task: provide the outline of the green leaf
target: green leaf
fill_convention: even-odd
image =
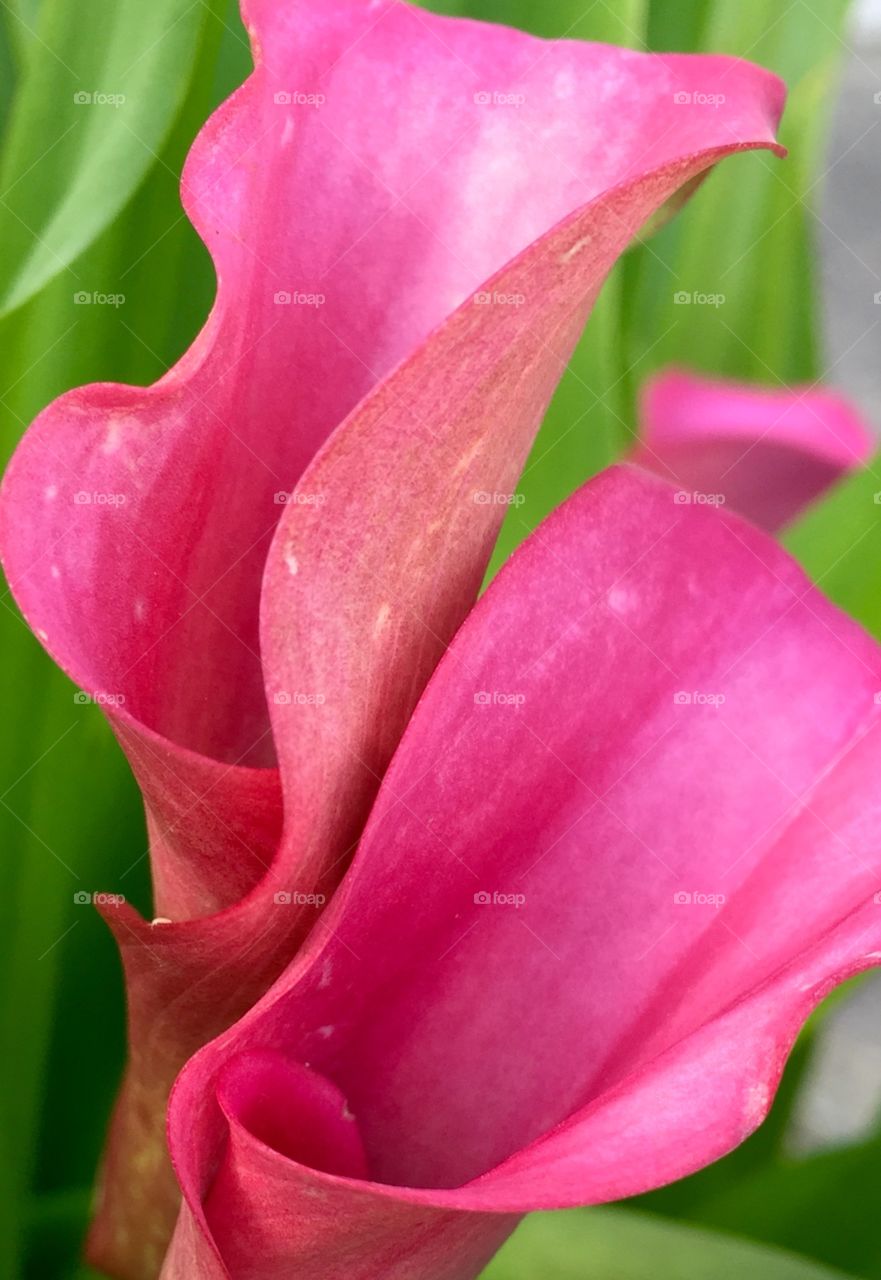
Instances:
[[[35,43],[37,19],[40,0],[5,0],[0,9],[2,16],[0,20],[5,29],[11,53],[18,64],[23,65],[32,52]]]
[[[70,293],[90,290],[71,265],[75,259],[125,205],[155,161],[186,94],[205,24],[213,20],[211,6],[180,0],[82,0],[44,0],[35,34],[40,54],[29,58],[14,105],[0,165],[0,238],[5,246],[0,275],[0,315],[21,305],[54,276],[64,271]]]
[[[75,1260],[81,1253],[84,1230],[92,1197],[91,1189],[77,1188],[37,1198],[28,1207],[27,1222],[29,1245],[27,1260],[23,1270],[23,1280],[35,1280],[49,1276],[72,1280],[90,1274],[85,1268],[79,1269]]]
[[[529,1216],[483,1274],[482,1280],[619,1280],[742,1280],[748,1276],[753,1280],[846,1280],[844,1273],[827,1269],[792,1254],[757,1246],[746,1241],[664,1221],[628,1210],[618,1208],[581,1210]]]
[[[36,1135],[43,1111],[49,1040],[57,1014],[58,979],[71,959],[70,947],[81,932],[109,964],[101,991],[110,990],[111,1012],[121,1001],[118,976],[100,924],[91,907],[75,902],[75,893],[116,888],[121,874],[145,847],[140,808],[118,750],[96,708],[74,703],[72,686],[57,673],[7,604],[0,613],[0,698],[16,734],[6,736],[0,748],[0,912],[0,970],[4,975],[0,1012],[0,1040],[9,1047],[0,1060],[0,1123],[10,1160],[3,1176],[12,1206],[23,1204],[37,1165]],[[67,993],[77,1011],[80,1042],[101,1044],[100,1095],[79,1096],[70,1103],[88,1116],[97,1137],[107,1117],[107,1092],[119,1068],[121,1045],[120,1018],[106,1017],[92,997],[75,990]],[[1,1240],[10,1266],[0,1274],[16,1275],[11,1262],[19,1247],[18,1218]]]
[[[839,38],[849,0],[837,0],[819,9],[800,0],[785,8],[758,0],[734,5],[716,0],[699,26],[702,49],[747,57],[775,71],[785,79],[791,91],[780,135],[790,154],[785,162],[762,153],[730,158],[714,173],[688,209],[628,265],[627,335],[636,385],[655,369],[670,363],[684,363],[713,374],[772,381],[796,382],[816,376],[816,286],[812,202],[843,44]],[[725,299],[716,305],[674,303],[674,296],[681,292]],[[706,90],[724,93],[724,80]]]
[[[584,4],[584,0],[557,0],[552,6],[540,0],[507,0],[503,6],[496,0],[418,0],[423,8],[449,16],[462,16],[485,21],[494,21],[521,28],[536,35],[551,38],[578,38],[627,45],[641,45],[644,38],[648,4],[646,0],[617,0],[614,6],[603,3]]]
[[[881,1234],[878,1230],[875,1201],[881,1165],[881,1137],[867,1143],[822,1153],[802,1160],[786,1160],[756,1172],[752,1178],[718,1186],[714,1195],[703,1202],[694,1216],[698,1222],[723,1230],[742,1230],[746,1223],[752,1236],[782,1247],[795,1247],[826,1264],[838,1266],[873,1280],[881,1279]]]
[[[786,531],[783,541],[826,595],[858,621],[871,633],[881,640],[881,455],[876,455],[869,467],[845,480]]]
[[[649,44],[652,49],[664,51],[692,52],[701,48],[701,36],[713,4],[713,0],[678,0],[674,6],[667,0],[652,0],[648,21]]]
[[[119,891],[146,910],[149,904],[141,800],[119,751],[96,708],[75,706],[72,688],[40,650],[4,592],[0,612],[0,694],[11,731],[0,746],[0,970],[4,975],[0,1005],[0,1039],[16,1049],[0,1058],[0,1276],[71,1275],[86,1217],[85,1201],[74,1236],[69,1234],[65,1265],[42,1265],[39,1255],[26,1264],[26,1203],[33,1188],[54,1191],[91,1182],[123,1056],[124,1008],[118,962],[110,936],[92,908],[73,903],[74,889]],[[208,313],[216,284],[207,254],[181,211],[178,186],[184,155],[209,112],[247,74],[251,64],[232,0],[224,0],[201,31],[196,72],[163,150],[121,213],[101,209],[101,232],[72,265],[91,290],[126,295],[124,306],[76,306],[67,274],[56,276],[0,326],[8,382],[0,397],[0,454],[7,457],[28,421],[57,393],[90,380],[150,381],[178,357]],[[49,1248],[43,1231],[31,1246]]]
[[[7,10],[0,7],[0,138],[7,121],[7,117],[13,96],[15,83],[17,49],[14,41],[13,28],[13,19]]]

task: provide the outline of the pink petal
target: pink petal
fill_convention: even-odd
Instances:
[[[217,304],[196,344],[163,380],[148,389],[101,385],[70,392],[42,414],[15,457],[5,482],[0,535],[16,597],[57,660],[84,688],[124,695],[126,714],[181,747],[235,765],[272,761],[258,643],[258,599],[267,547],[287,496],[327,436],[370,390],[505,263],[582,206],[608,195],[500,281],[556,289],[541,375],[550,383],[598,280],[645,215],[727,151],[771,144],[783,92],[776,79],[734,59],[648,56],[579,42],[546,44],[505,28],[439,19],[394,1],[334,0],[326,5],[261,3],[254,11],[261,62],[254,76],[214,117],[193,148],[182,187],[187,210],[215,256],[220,282]],[[459,332],[470,320],[478,353],[493,334],[492,358],[546,308],[535,298],[529,305],[470,305],[458,317]],[[324,469],[301,485],[287,522],[319,524],[367,527],[373,494],[343,512],[340,494],[316,487]],[[684,110],[672,101],[676,90],[724,78],[727,103],[717,111]],[[452,339],[438,334],[422,355],[417,371],[437,378]],[[474,102],[488,76],[525,101],[517,106]],[[411,374],[404,369],[377,399],[409,406]],[[213,893],[214,872],[189,848],[189,823],[179,834],[182,850]],[[388,67],[398,68],[378,112],[362,106]],[[275,304],[278,289],[310,296],[321,287],[325,305]],[[535,416],[542,393],[525,370],[520,394]],[[497,422],[494,431],[517,454],[517,423]],[[447,402],[418,417],[428,439]],[[187,902],[160,902],[164,914],[185,916]],[[577,236],[596,225],[599,243],[589,251]],[[552,255],[575,245],[579,252],[562,265]],[[420,429],[408,418],[409,435],[422,447]],[[321,106],[300,102],[311,94],[327,98]]]
[[[283,857],[291,867],[342,868],[360,833],[378,784],[424,685],[476,596],[497,534],[542,417],[608,270],[653,212],[705,171],[711,155],[730,150],[733,135],[770,139],[769,127],[755,119],[755,67],[715,58],[641,57],[611,47],[554,43],[521,79],[519,60],[523,37],[509,31],[496,51],[483,26],[452,26],[444,43],[471,64],[478,39],[485,73],[523,88],[519,119],[529,135],[526,166],[530,191],[565,144],[586,176],[549,193],[560,221],[495,275],[364,399],[309,466],[283,516],[270,549],[263,583],[261,635],[273,729],[288,804]],[[729,119],[685,123],[670,82],[693,87],[696,76],[721,77],[731,91]],[[574,117],[548,131],[546,112],[563,91]],[[424,22],[412,9],[390,6],[387,21],[417,32]],[[508,170],[499,188],[495,173],[485,195],[493,210],[506,207]],[[597,84],[603,99],[602,136],[596,128]],[[759,111],[772,118],[777,108],[766,97]],[[491,58],[512,58],[504,75]],[[485,299],[517,299],[515,306]],[[705,150],[691,151],[698,135]]]
[[[385,778],[351,871],[303,952],[255,1009],[187,1064],[172,1095],[169,1142],[187,1202],[163,1277],[277,1277],[470,1277],[521,1211],[621,1198],[692,1171],[740,1142],[764,1117],[796,1029],[830,986],[881,958],[881,910],[873,899],[880,879],[881,649],[814,589],[788,555],[746,522],[704,506],[677,504],[672,487],[626,467],[602,474],[550,518],[513,558],[459,632],[428,686]],[[372,1182],[350,1178],[341,1163],[310,1170],[272,1124],[257,1133],[226,1092],[216,1106],[218,1071],[275,1097],[261,1112],[283,1126],[292,1088],[260,1064],[267,1051],[332,1082],[357,1127]]]
[[[129,991],[132,1067],[115,1123],[93,1256],[131,1276],[161,1253],[170,1223],[158,1188],[165,1162],[157,1123],[165,1090],[187,1055],[241,1014],[278,974],[316,918],[314,903],[273,905],[276,891],[309,894],[339,876],[382,772],[428,675],[473,600],[504,506],[474,502],[475,491],[508,492],[604,274],[649,216],[729,152],[772,144],[783,91],[777,79],[737,59],[646,55],[578,42],[543,43],[500,27],[440,19],[393,0],[328,0],[324,4],[263,2],[251,8],[259,66],[249,81],[213,118],[194,146],[183,181],[184,203],[218,266],[218,300],[201,336],[170,373],[150,389],[103,385],[72,392],[48,408],[27,435],[8,472],[0,505],[0,546],[16,597],[46,646],[81,687],[115,697],[111,717],[145,792],[151,827],[157,911],[175,923],[150,926],[127,910],[108,912],[122,949]],[[725,82],[725,103],[715,110],[684,109],[675,95]],[[273,733],[285,787],[284,841],[278,842],[282,811]],[[258,597],[266,568],[262,636],[258,634]],[[123,1242],[138,1238],[137,1261]]]
[[[173,741],[222,760],[265,759],[270,753],[258,652],[256,604],[267,542],[281,510],[273,496],[294,484],[328,433],[368,390],[495,270],[572,210],[624,181],[676,163],[676,176],[657,174],[650,194],[640,190],[616,214],[631,223],[679,185],[723,150],[768,143],[781,100],[779,83],[748,66],[725,59],[652,58],[577,42],[546,47],[514,31],[432,19],[409,7],[345,0],[324,6],[258,7],[262,45],[272,53],[244,89],[218,113],[195,147],[183,183],[188,209],[215,256],[221,281],[218,303],[205,330],[182,362],[155,388],[92,387],[63,397],[41,417],[6,480],[5,554],[22,606],[64,666],[84,685],[125,695],[128,713]],[[422,55],[379,118],[358,108],[380,65],[402,61],[403,46]],[[731,96],[723,111],[684,111],[673,103],[674,91],[698,78],[726,78]],[[521,87],[528,100],[516,108],[475,104],[475,88],[489,72]],[[322,284],[327,306],[274,305],[275,287],[285,281],[302,292]],[[326,89],[324,106],[286,106],[273,100],[294,77],[295,96]],[[432,70],[444,88],[430,112],[423,108]],[[480,181],[491,171],[493,200],[485,201]],[[607,98],[598,128],[597,83]],[[74,492],[105,500],[78,506]],[[41,511],[40,519],[20,520],[21,510]]]
[[[781,528],[846,473],[868,461],[875,449],[874,437],[857,410],[843,395],[814,385],[776,389],[704,378],[679,370],[669,370],[653,378],[644,389],[641,417],[641,441],[632,460],[677,484],[688,499],[720,498],[769,532]]]

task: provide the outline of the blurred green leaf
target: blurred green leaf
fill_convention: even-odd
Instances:
[[[877,1191],[881,1170],[881,1136],[868,1143],[827,1152],[800,1160],[785,1160],[755,1172],[751,1178],[717,1185],[715,1194],[702,1203],[693,1216],[696,1222],[724,1230],[748,1230],[752,1237],[784,1247],[794,1247],[819,1260],[873,1280],[881,1279],[881,1233],[878,1228]]]
[[[614,1208],[536,1214],[527,1218],[485,1271],[482,1280],[581,1280],[700,1280],[788,1280],[845,1280],[844,1273],[827,1269],[795,1255],[756,1246],[739,1239],[666,1222],[633,1211]]]
[[[668,0],[651,0],[648,25],[649,46],[654,50],[663,51],[692,52],[702,48],[701,35],[713,6],[713,0],[677,0],[677,4],[670,4]]]
[[[0,138],[5,127],[9,109],[13,96],[15,84],[17,51],[12,31],[13,19],[7,10],[0,8]]]
[[[0,22],[4,27],[11,55],[15,64],[20,67],[32,51],[35,41],[35,30],[40,0],[3,0],[0,10],[1,15]]]
[[[651,244],[652,252],[635,254],[627,264],[628,296],[627,334],[634,386],[659,366],[683,362],[712,374],[774,382],[796,382],[816,377],[816,308],[819,295],[815,271],[813,198],[815,194],[838,67],[845,47],[840,37],[849,0],[832,0],[822,7],[798,0],[785,7],[757,0],[736,4],[715,0],[700,25],[701,49],[744,56],[782,75],[790,90],[780,136],[790,155],[784,162],[762,152],[732,157],[716,170],[686,211]],[[721,305],[677,305],[673,299],[679,291],[725,297]],[[724,93],[724,81],[707,90]]]
[[[586,4],[581,0],[558,0],[552,5],[536,0],[506,0],[502,5],[496,0],[418,0],[421,7],[440,14],[464,17],[514,26],[546,38],[576,38],[627,45],[640,45],[644,37],[647,17],[648,0],[618,0],[614,6],[603,3]]]
[[[41,1280],[45,1277],[57,1277],[69,1280],[89,1274],[84,1268],[80,1269],[76,1261],[81,1250],[84,1226],[87,1221],[92,1194],[89,1189],[74,1188],[54,1195],[45,1195],[34,1200],[29,1206],[27,1218],[29,1245],[27,1260],[22,1272],[22,1280]]]
[[[123,207],[156,159],[156,154],[170,130],[190,82],[203,29],[211,19],[211,5],[181,0],[116,0],[44,1],[35,33],[41,56],[29,58],[14,105],[0,164],[0,234],[5,250],[0,268],[0,312],[8,312],[23,303],[59,272],[65,272],[70,292],[89,291],[71,263]]]
[[[93,908],[73,903],[74,889],[120,891],[145,910],[149,905],[141,802],[128,770],[97,708],[74,705],[72,688],[42,653],[4,592],[0,612],[0,691],[10,731],[0,746],[0,970],[4,975],[0,1005],[0,1037],[9,1048],[0,1063],[0,1159],[0,1276],[19,1276],[28,1249],[27,1276],[71,1275],[86,1216],[85,1202],[79,1203],[80,1220],[58,1245],[66,1266],[43,1263],[52,1223],[36,1234],[25,1230],[24,1206],[33,1187],[57,1191],[91,1182],[123,1056],[124,1008],[116,949]],[[120,212],[117,192],[96,192],[95,226],[99,233],[71,265],[90,290],[126,295],[121,306],[76,306],[68,273],[57,275],[0,325],[8,382],[0,391],[0,452],[7,457],[28,421],[58,392],[90,380],[153,381],[179,356],[207,315],[216,288],[211,263],[180,208],[179,174],[188,146],[214,105],[234,88],[251,68],[247,48],[232,0],[203,11],[193,83],[182,80],[172,131],[131,199]],[[115,10],[111,0],[76,11],[97,49]]]
[[[23,1204],[34,1174],[37,1156],[35,1137],[42,1121],[50,1036],[58,1014],[58,979],[69,961],[71,944],[81,930],[108,964],[100,989],[101,1008],[95,1009],[95,993],[73,989],[79,1042],[102,1046],[97,1080],[102,1092],[69,1097],[69,1104],[90,1116],[96,1140],[106,1117],[109,1090],[119,1068],[122,1046],[120,1017],[106,1016],[102,1000],[109,999],[111,1016],[122,1002],[117,967],[92,908],[75,902],[74,894],[116,887],[118,877],[144,847],[140,807],[117,748],[95,707],[74,704],[72,686],[57,673],[7,605],[0,614],[0,643],[4,657],[0,675],[0,698],[16,734],[5,735],[0,750],[0,913],[0,970],[5,975],[0,998],[0,1039],[5,1047],[0,1063],[0,1123],[10,1161],[4,1179],[12,1204]],[[0,1274],[15,1275],[12,1263],[20,1243],[12,1227],[0,1241],[10,1267]]]
[[[786,531],[783,541],[826,595],[881,640],[881,455],[876,455],[869,467],[845,480]]]

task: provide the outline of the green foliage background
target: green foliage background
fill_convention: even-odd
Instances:
[[[181,212],[177,183],[187,147],[208,114],[249,72],[250,56],[234,2],[226,0],[0,0],[0,434],[4,463],[26,425],[58,392],[90,380],[153,381],[179,356],[209,311],[215,283],[207,254]],[[567,494],[626,449],[633,439],[637,390],[645,375],[670,362],[773,384],[820,377],[812,201],[823,166],[823,140],[840,60],[846,0],[602,0],[436,0],[426,8],[518,25],[545,36],[596,39],[655,49],[708,50],[745,55],[783,74],[792,90],[782,135],[792,154],[785,164],[759,152],[727,161],[680,216],[649,243],[635,246],[612,275],[556,398],[522,480],[526,504],[513,510],[500,542],[496,564]],[[137,791],[98,711],[75,703],[72,688],[43,655],[5,593],[0,601],[0,697],[5,723],[0,760],[0,1277],[86,1277],[77,1260],[94,1169],[123,1053],[123,1001],[114,948],[94,912],[73,902],[75,891],[116,890],[146,909],[149,902],[145,836]],[[489,1280],[537,1276],[602,1280],[740,1280],[830,1280],[845,1273],[881,1280],[881,1240],[862,1199],[881,1171],[881,1131],[860,1147],[793,1163],[782,1148],[788,1109],[811,1045],[805,1037],[771,1120],[745,1147],[706,1172],[646,1199],[642,1207],[536,1216],[518,1232],[486,1274]],[[790,546],[833,597],[881,635],[881,594],[874,589],[881,481],[874,468],[822,504],[789,535]],[[83,112],[73,100],[77,92],[124,93],[125,107]],[[673,307],[679,289],[725,293],[721,309]],[[76,305],[79,290],[125,294],[120,308]],[[779,1251],[777,1245],[812,1255],[812,1262]]]

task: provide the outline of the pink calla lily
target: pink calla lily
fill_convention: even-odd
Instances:
[[[679,485],[683,500],[724,501],[768,531],[778,531],[845,474],[869,461],[875,449],[875,439],[856,408],[838,392],[815,385],[791,388],[770,388],[699,376],[671,368],[646,383],[641,402],[640,441],[632,460]]]
[[[29,622],[62,668],[103,702],[145,795],[158,921],[147,923],[129,906],[104,909],[124,957],[129,1006],[130,1063],[109,1144],[90,1256],[113,1273],[139,1280],[156,1275],[179,1204],[162,1131],[168,1089],[187,1057],[247,1011],[295,955],[350,859],[389,761],[428,679],[475,599],[505,506],[474,498],[511,493],[543,413],[606,273],[647,221],[691,191],[714,163],[732,152],[774,145],[784,92],[778,79],[739,59],[645,54],[573,41],[546,43],[501,27],[434,17],[398,0],[252,0],[246,9],[257,69],[200,134],[183,175],[183,202],[218,267],[218,298],[204,330],[180,362],[151,388],[99,384],[63,395],[36,420],[9,467],[0,501],[0,543],[11,586]],[[712,110],[682,101],[724,86]]]
[[[351,870],[298,958],[253,1011],[189,1062],[171,1095],[169,1142],[186,1201],[162,1280],[471,1280],[525,1210],[607,1201],[641,1192],[695,1170],[742,1141],[764,1119],[793,1039],[808,1013],[833,984],[881,960],[881,787],[881,648],[813,589],[793,560],[764,534],[733,515],[676,503],[676,490],[641,471],[616,467],[587,485],[524,543],[462,626],[428,685],[384,779]]]

